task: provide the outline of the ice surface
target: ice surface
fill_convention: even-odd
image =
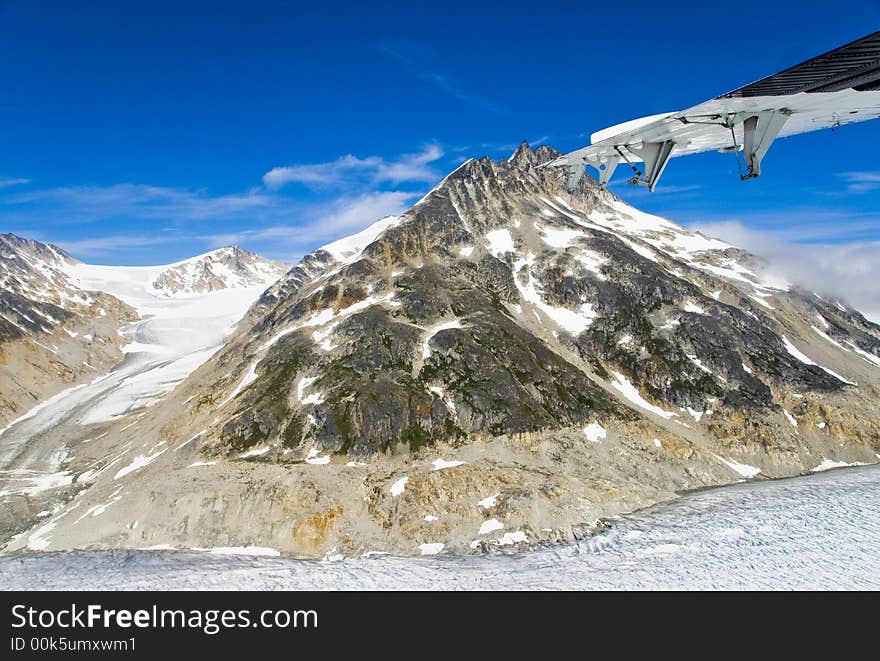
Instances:
[[[0,557],[0,588],[7,590],[92,589],[166,590],[170,589],[317,590],[364,589],[465,589],[524,590],[547,589],[586,590],[613,589],[758,590],[777,589],[880,589],[880,511],[875,504],[880,484],[880,467],[873,466],[824,472],[796,479],[759,481],[691,493],[678,500],[614,521],[608,530],[580,542],[507,555],[430,558],[375,557],[331,563],[267,557],[242,558],[180,551],[124,551],[14,554]],[[32,541],[35,547],[52,532],[51,525]],[[437,542],[424,550],[435,551]]]

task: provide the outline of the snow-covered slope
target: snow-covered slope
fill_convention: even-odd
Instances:
[[[102,396],[96,399],[90,392],[77,392],[74,401],[84,409],[79,419],[82,425],[105,421],[156,401],[205,361],[217,349],[258,296],[287,270],[287,266],[235,247],[227,247],[169,265],[132,267],[92,265],[72,260],[64,263],[63,272],[70,282],[83,289],[107,292],[134,308],[141,319],[119,330],[119,335],[130,341],[121,348],[127,359],[107,382],[101,384]]]
[[[134,310],[110,294],[81,288],[68,274],[79,263],[58,247],[4,233],[0,238],[0,425],[23,414],[40,401],[69,385],[93,378],[121,359],[120,346],[124,341],[116,332],[120,326],[137,318]]]
[[[20,312],[27,322],[35,322],[43,334],[54,332],[52,326],[59,327],[61,338],[87,344],[115,342],[112,362],[104,361],[101,369],[93,368],[88,388],[82,383],[54,396],[52,406],[35,412],[18,411],[26,428],[17,432],[22,439],[50,427],[74,409],[81,425],[105,421],[157,400],[205,361],[212,354],[258,296],[287,270],[287,266],[232,246],[168,265],[135,267],[83,264],[55,247],[4,234],[2,266],[5,272],[5,281],[32,298],[14,297],[11,303],[25,303],[30,313]],[[115,307],[127,310],[127,317],[109,323],[107,310]],[[5,291],[0,317],[6,321],[16,309],[7,300]],[[79,332],[71,331],[65,319],[79,311]],[[111,375],[99,375],[125,355],[125,359]],[[61,353],[56,344],[41,345],[54,354]],[[103,324],[101,335],[90,328],[97,323]],[[22,353],[20,347],[7,351],[15,357]],[[52,305],[51,314],[42,309]]]

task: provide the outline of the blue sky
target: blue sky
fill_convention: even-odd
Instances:
[[[753,9],[697,2],[668,9],[655,3],[502,2],[436,3],[221,2],[77,3],[0,0],[0,229],[57,243],[88,262],[137,264],[168,262],[231,243],[291,262],[319,244],[354,231],[385,214],[403,210],[467,156],[505,157],[522,138],[567,151],[587,144],[590,132],[635,117],[687,107],[871,32],[880,26],[880,2],[764,3]],[[641,208],[760,245],[766,236],[782,245],[797,243],[858,252],[870,262],[880,241],[880,121],[778,141],[767,155],[761,179],[740,183],[733,156],[713,153],[672,161],[655,195],[626,187],[622,168],[612,190]]]

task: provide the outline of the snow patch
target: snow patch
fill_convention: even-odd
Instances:
[[[497,499],[500,495],[500,492],[481,500],[476,504],[483,509],[489,509],[495,507],[497,504]]]
[[[409,480],[409,476],[404,476],[392,484],[390,488],[390,492],[393,497],[397,497],[401,495],[404,491],[407,484]]]
[[[698,314],[705,315],[708,313],[704,309],[692,301],[687,301],[684,307],[684,311],[690,313],[694,313]]]
[[[243,453],[239,454],[239,458],[246,458],[258,456],[261,456],[267,453],[271,450],[271,446],[264,446],[264,447],[252,449]]]
[[[311,448],[305,460],[306,463],[314,465],[324,465],[330,463],[331,459],[330,455],[319,456],[319,452],[316,448]]]
[[[456,460],[446,460],[439,458],[432,462],[432,470],[435,471],[456,467],[464,464],[467,462]]]
[[[480,527],[478,533],[480,535],[484,535],[504,528],[505,526],[496,519],[492,518],[483,522]]]
[[[529,540],[527,536],[522,530],[516,530],[518,531],[505,533],[501,538],[489,540],[491,543],[496,545],[503,546],[513,545],[519,543],[525,543]]]
[[[808,365],[813,365],[821,369],[835,378],[849,385],[857,386],[858,384],[848,380],[840,375],[825,367],[817,364],[795,347],[786,336],[782,335],[781,337],[786,349],[790,354],[801,362]]]
[[[135,456],[131,463],[127,466],[119,470],[112,479],[117,480],[150,464],[168,449],[164,448],[151,455],[139,455]]]
[[[516,260],[513,269],[514,281],[522,297],[544,313],[558,325],[572,335],[577,336],[589,327],[593,322],[596,316],[590,304],[586,302],[580,306],[580,311],[574,311],[565,307],[554,306],[544,301],[536,284],[536,279],[532,276],[531,268],[535,261],[535,256],[530,252],[525,259]],[[520,282],[519,272],[525,266],[528,279],[526,284]]]
[[[584,427],[582,431],[586,437],[590,442],[597,443],[606,438],[607,433],[604,427],[597,422],[592,422]]]
[[[320,393],[313,393],[304,397],[305,390],[309,388],[312,384],[318,380],[318,377],[302,377],[297,385],[297,398],[302,404],[309,405],[319,405],[325,401],[323,395]]]
[[[422,352],[422,359],[426,360],[431,356],[430,340],[438,333],[444,330],[453,329],[458,329],[462,328],[460,321],[456,319],[454,320],[440,323],[428,329],[423,343]]]
[[[615,381],[610,385],[623,395],[627,399],[641,408],[645,409],[659,416],[667,419],[676,416],[674,412],[667,411],[649,402],[643,398],[633,384],[628,381],[625,376],[618,372],[612,371]]]
[[[737,462],[735,460],[731,460],[715,455],[718,459],[731,469],[746,479],[750,479],[761,473],[761,469],[757,467]]]
[[[499,229],[488,232],[485,237],[488,242],[488,250],[493,256],[498,257],[506,253],[515,251],[515,246],[513,238],[508,229]]]
[[[857,466],[866,465],[862,462],[851,462],[851,463],[836,461],[823,457],[821,462],[810,471],[814,473],[821,472],[833,469],[852,466]]]
[[[269,547],[249,546],[241,547],[214,547],[206,549],[200,549],[212,554],[225,555],[259,556],[278,557],[282,554],[277,550]]]
[[[420,552],[422,556],[429,555],[437,555],[445,548],[445,544],[441,543],[424,543],[419,545]]]

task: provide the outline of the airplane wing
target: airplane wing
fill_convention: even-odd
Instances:
[[[880,117],[880,35],[879,31],[834,50],[683,111],[664,113],[626,122],[595,133],[591,137],[591,145],[564,155],[550,162],[546,166],[566,168],[570,190],[576,186],[588,164],[598,170],[600,185],[605,186],[621,162],[627,163],[636,173],[628,183],[645,185],[653,191],[670,158],[713,150],[741,153],[741,179],[760,176],[762,159],[775,138],[843,125]]]

